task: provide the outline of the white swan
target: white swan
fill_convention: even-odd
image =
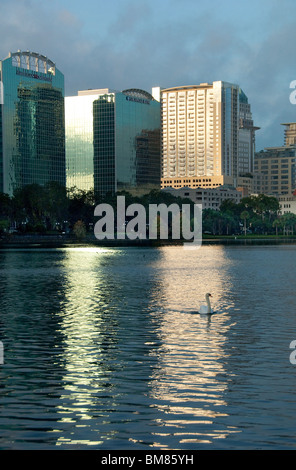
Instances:
[[[201,305],[198,313],[203,314],[209,314],[213,313],[213,309],[212,311],[210,300],[210,299],[208,298],[213,296],[209,293],[208,292],[205,296],[206,301],[207,305]]]

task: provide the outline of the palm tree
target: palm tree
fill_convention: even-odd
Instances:
[[[283,214],[281,218],[281,222],[283,227],[283,233],[284,235],[288,234],[289,230],[289,228],[292,233],[293,236],[294,232],[294,228],[296,224],[296,215],[292,213],[288,212],[284,214]]]
[[[278,236],[278,229],[282,224],[281,220],[278,218],[276,219],[275,219],[272,225],[273,225],[274,228],[275,226],[276,232],[276,236]]]
[[[249,217],[249,215],[248,211],[243,211],[240,215],[241,219],[245,220],[244,221],[244,231],[246,237],[246,221]]]

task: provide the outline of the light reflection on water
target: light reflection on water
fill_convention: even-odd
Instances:
[[[14,249],[0,251],[0,282],[1,302],[0,337],[5,347],[5,364],[0,367],[0,449],[96,448],[101,449],[168,449],[295,448],[294,419],[296,408],[294,397],[296,369],[289,362],[289,343],[296,338],[295,324],[294,261],[296,247],[292,246],[204,246],[194,252],[178,247],[151,249],[124,248],[120,249],[81,248],[18,250]],[[216,315],[205,319],[194,313],[209,290],[213,295],[213,304]]]

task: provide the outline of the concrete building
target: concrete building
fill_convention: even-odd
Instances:
[[[288,196],[279,196],[278,199],[280,206],[280,210],[281,214],[290,213],[296,214],[296,194]]]
[[[218,188],[222,186],[230,188],[235,188],[246,196],[255,193],[260,192],[259,190],[261,187],[261,179],[260,175],[253,174],[249,176],[243,176],[236,178],[224,176],[202,177],[196,177],[162,178],[162,189],[169,188],[177,188],[175,189],[186,187],[207,189],[212,188]]]
[[[181,179],[187,179],[190,187],[198,177],[201,184],[209,183],[213,186],[228,184],[233,184],[235,178],[253,172],[254,162],[255,128],[253,124],[251,110],[246,96],[238,85],[225,82],[218,81],[211,84],[206,83],[194,86],[176,87],[161,90],[162,153],[162,187],[177,187]]]
[[[12,195],[14,190],[28,184],[36,183],[42,185],[50,181],[56,181],[65,186],[65,137],[64,114],[64,76],[50,59],[38,53],[26,51],[18,51],[13,53],[9,53],[8,57],[0,62],[1,95],[0,150],[0,191]]]
[[[257,153],[255,160],[255,173],[261,175],[260,193],[268,195],[291,195],[294,191],[296,187],[296,146],[294,147],[279,147],[267,148],[263,151]]]
[[[282,125],[286,126],[285,133],[285,142],[284,144],[285,146],[296,145],[296,123],[292,122],[293,123],[283,123]]]
[[[275,147],[267,148],[255,154],[255,174],[257,174],[260,180],[259,188],[259,192],[268,195],[283,195],[291,196],[296,188],[296,143],[293,143],[296,137],[296,127],[295,123],[283,124],[286,126],[285,135],[285,145],[280,147]]]
[[[202,188],[198,188],[184,187],[179,189],[173,188],[166,188],[162,191],[166,191],[177,197],[187,198],[191,199],[194,203],[198,204],[202,204],[202,209],[208,209],[219,210],[222,202],[226,200],[230,200],[236,203],[240,202],[242,198],[242,192],[226,187],[220,186],[222,187],[216,188],[206,189]]]

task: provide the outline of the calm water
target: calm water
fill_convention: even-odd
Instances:
[[[5,349],[5,364],[0,366],[0,449],[183,449],[296,449],[296,366],[290,363],[290,342],[296,338],[295,256],[296,245],[279,246],[204,246],[195,252],[173,247],[157,249],[123,248],[12,249],[0,251],[0,337]],[[209,320],[193,314],[208,291],[213,294],[213,305],[217,313]]]

